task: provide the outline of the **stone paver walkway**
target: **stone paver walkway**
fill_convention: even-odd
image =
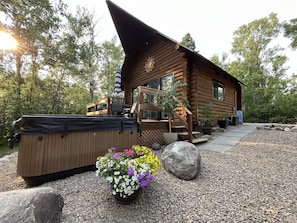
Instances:
[[[214,140],[202,145],[197,146],[200,147],[198,148],[219,152],[224,152],[230,149],[237,144],[240,139],[257,128],[257,124],[251,123],[248,124],[242,124],[241,127],[232,130],[225,133]]]

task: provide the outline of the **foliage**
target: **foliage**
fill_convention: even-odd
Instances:
[[[196,47],[194,39],[191,37],[190,33],[187,33],[182,39],[181,44],[182,44],[192,50],[195,51]]]
[[[212,103],[208,103],[206,106],[202,107],[202,108],[201,112],[203,117],[202,118],[202,126],[206,126],[208,127],[212,126],[213,122],[212,111],[213,105]]]
[[[187,84],[180,81],[176,81],[173,85],[169,86],[165,89],[163,91],[159,91],[154,94],[157,105],[161,107],[164,112],[168,117],[169,123],[169,132],[171,132],[171,117],[174,111],[178,106],[179,104],[185,107],[188,106],[188,101],[186,97],[181,98],[178,92],[177,91],[178,88],[185,87]],[[178,99],[179,101],[175,100]]]
[[[297,48],[297,18],[293,18],[295,19],[291,19],[289,22],[285,22],[283,25],[284,29],[284,36],[290,38],[292,42],[291,41],[291,46],[294,50],[295,49]]]
[[[35,1],[23,0],[11,1],[3,0],[0,4],[0,28],[11,34],[18,42],[18,49],[9,51],[0,52],[0,110],[0,140],[7,136],[7,130],[13,121],[25,114],[85,114],[85,105],[90,101],[105,94],[104,87],[108,85],[110,90],[114,82],[114,69],[120,65],[123,59],[123,51],[120,45],[116,45],[116,38],[102,44],[96,43],[97,25],[99,20],[95,18],[95,13],[91,13],[84,8],[78,8],[74,14],[67,11],[67,5],[60,1],[41,0]],[[110,63],[105,63],[107,57]],[[109,79],[104,78],[108,75]]]
[[[13,149],[10,149],[7,144],[7,142],[3,143],[0,141],[0,158],[5,157],[3,156],[8,155],[10,154],[18,151],[18,147],[16,146],[15,145]]]
[[[235,60],[231,62],[226,61],[227,57],[223,54],[221,58],[217,55],[213,56],[211,60],[216,64],[235,76],[245,84],[242,87],[242,97],[244,117],[245,121],[250,122],[268,122],[271,120],[290,120],[296,114],[295,107],[293,98],[296,97],[296,82],[294,82],[294,76],[288,79],[287,70],[285,64],[287,60],[286,56],[282,54],[283,49],[278,45],[273,44],[281,32],[282,26],[278,19],[276,14],[272,13],[267,17],[255,20],[248,24],[240,27],[234,32],[233,47],[231,52],[235,55]]]
[[[216,54],[211,57],[210,60],[215,64],[224,70],[227,70],[229,65],[229,63],[227,61],[229,55],[225,52],[224,52],[220,55]]]
[[[224,113],[222,115],[221,113],[218,117],[218,120],[227,120],[228,119],[228,115]]]
[[[101,46],[100,62],[102,68],[99,77],[101,81],[100,86],[100,90],[99,94],[103,97],[112,95],[113,91],[114,91],[115,81],[115,77],[116,69],[121,66],[120,65],[123,61],[124,55],[123,50],[121,46],[116,44],[117,38],[113,37],[114,38],[110,41],[104,41]]]
[[[108,188],[111,190],[113,195],[119,193],[120,197],[124,198],[131,195],[138,189],[147,187],[149,182],[153,179],[156,174],[157,170],[160,169],[160,161],[154,152],[150,149],[144,146],[134,145],[131,149],[127,149],[122,152],[116,152],[116,148],[112,147],[105,156],[100,156],[97,158],[96,167],[97,167],[96,176],[100,177],[105,178],[108,184]]]

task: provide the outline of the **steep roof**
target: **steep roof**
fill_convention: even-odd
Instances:
[[[177,44],[179,50],[197,57],[204,62],[212,66],[229,76],[233,79],[241,83],[241,82],[231,75],[198,53],[194,51],[174,40],[168,37],[157,30],[149,26],[141,21],[118,6],[109,0],[106,0],[109,10],[115,26],[123,48],[126,55],[125,61],[123,67],[122,72],[125,73],[125,69],[127,64],[131,58],[137,57],[150,41],[157,35],[161,38],[167,39],[167,40]]]

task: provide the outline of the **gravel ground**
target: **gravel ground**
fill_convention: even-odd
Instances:
[[[65,205],[63,209],[62,222],[116,222],[126,223],[135,222],[226,222],[279,222],[290,223],[297,222],[297,205],[296,201],[297,193],[297,133],[272,130],[256,130],[246,136],[232,149],[224,153],[202,150],[200,151],[202,160],[201,171],[198,177],[191,181],[185,181],[174,177],[163,169],[158,172],[156,178],[143,192],[137,201],[129,205],[119,205],[107,190],[104,181],[96,178],[94,172],[85,172],[65,179],[47,183],[41,186],[50,186],[57,189],[64,198]],[[0,191],[24,188],[26,184],[15,174],[16,153],[2,158],[7,160],[0,162],[1,174]],[[222,133],[214,134],[215,138]]]

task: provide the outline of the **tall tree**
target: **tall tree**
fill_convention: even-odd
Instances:
[[[71,67],[76,69],[71,71],[76,78],[87,82],[90,94],[90,101],[94,101],[94,92],[96,89],[95,77],[97,72],[99,68],[100,46],[95,40],[97,35],[96,30],[99,19],[95,19],[95,12],[89,12],[86,8],[82,8],[78,7],[75,15],[68,14],[68,35],[65,40],[68,42],[68,50],[73,56],[72,66]]]
[[[14,34],[14,36],[17,41],[19,46],[17,50],[15,50],[11,59],[15,62],[15,79],[16,87],[15,91],[16,97],[14,113],[15,118],[21,114],[21,87],[24,81],[23,79],[25,73],[32,73],[33,78],[37,77],[37,73],[40,67],[39,61],[44,48],[43,47],[48,41],[48,40],[53,38],[53,33],[58,31],[60,20],[60,13],[62,13],[65,5],[60,2],[55,6],[51,4],[49,0],[32,1],[28,0],[21,0],[11,1],[3,0],[0,5],[0,12],[5,13],[5,20],[1,20],[0,25]]]
[[[117,40],[116,36],[114,36],[111,41],[104,41],[101,46],[100,63],[101,70],[99,76],[100,81],[101,79],[100,86],[100,92],[98,92],[100,96],[99,97],[110,95],[113,93],[115,85],[115,73],[117,68],[120,67],[123,61],[124,56],[123,49],[121,45],[117,45]]]
[[[191,37],[190,33],[187,33],[182,39],[181,43],[190,49],[194,51],[195,51],[196,47],[194,39]]]
[[[229,53],[224,52],[220,55],[216,54],[211,57],[210,60],[211,61],[215,64],[220,67],[224,70],[227,70],[230,64],[229,63],[227,60],[229,55],[227,54]]]
[[[283,49],[277,45],[273,46],[272,42],[280,33],[281,26],[275,13],[271,13],[268,17],[262,18],[240,27],[234,33],[232,53],[237,57],[237,61],[232,64],[232,73],[237,75],[247,86],[244,88],[243,99],[246,111],[245,115],[249,118],[256,117],[262,114],[262,118],[267,120],[273,111],[272,107],[275,102],[276,95],[285,89],[286,85],[284,80],[287,68],[284,65],[288,58],[281,53]]]

